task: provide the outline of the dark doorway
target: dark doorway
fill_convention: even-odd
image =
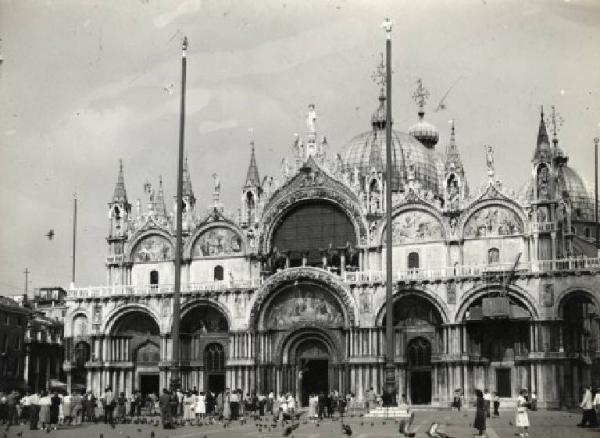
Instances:
[[[140,385],[139,389],[144,396],[153,393],[160,395],[159,380],[159,374],[141,374],[139,378],[140,378]]]
[[[511,390],[511,369],[496,369],[496,375],[497,393],[499,397],[512,397]]]
[[[431,404],[431,371],[412,371],[410,375],[411,400],[412,404]]]
[[[225,374],[210,374],[207,376],[207,380],[206,389],[212,392],[216,395],[220,393],[224,392],[225,386]]]
[[[302,406],[308,406],[308,402],[310,394],[318,394],[322,391],[325,395],[329,392],[328,372],[328,360],[318,359],[311,359],[307,360],[303,359],[301,364],[303,372],[302,377]]]

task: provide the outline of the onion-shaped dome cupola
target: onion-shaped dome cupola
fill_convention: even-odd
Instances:
[[[410,127],[408,133],[418,140],[428,148],[433,149],[438,142],[439,138],[439,133],[436,127],[430,123],[424,120],[424,114],[425,116],[424,108],[426,101],[429,97],[429,91],[423,87],[421,78],[417,82],[418,86],[417,89],[413,95],[413,98],[419,107],[418,115],[419,117],[419,121]]]

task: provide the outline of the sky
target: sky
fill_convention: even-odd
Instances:
[[[370,115],[377,105],[378,88],[370,78],[386,42],[381,24],[385,17],[393,19],[393,128],[404,132],[418,118],[412,97],[418,77],[431,94],[425,118],[440,129],[439,149],[445,151],[452,119],[470,186],[477,186],[485,177],[484,143],[495,147],[496,175],[515,190],[531,178],[530,162],[537,135],[540,108],[555,105],[564,120],[558,136],[571,164],[589,183],[594,183],[593,138],[600,135],[600,0],[418,0],[390,1],[300,0],[294,1],[166,0],[0,0],[0,295],[23,293],[26,267],[30,271],[28,288],[69,285],[71,278],[71,237],[73,194],[78,197],[77,286],[102,285],[106,282],[104,262],[107,251],[108,207],[116,181],[119,159],[123,160],[129,201],[144,197],[143,186],[147,180],[156,186],[161,174],[170,208],[175,191],[178,136],[181,39],[188,35],[186,147],[198,209],[204,209],[211,201],[212,173],[220,174],[223,202],[232,212],[238,209],[250,152],[250,128],[253,132],[260,175],[280,175],[281,158],[290,155],[294,132],[304,132],[307,104],[316,104],[318,134],[326,135],[332,152],[341,152],[353,137],[370,128]],[[433,111],[450,87],[444,110]],[[56,232],[53,241],[44,237],[50,228]]]

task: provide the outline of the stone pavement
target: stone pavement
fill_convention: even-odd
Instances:
[[[165,430],[160,427],[133,424],[119,425],[114,429],[101,424],[62,429],[48,433],[44,431],[30,431],[25,426],[11,427],[7,432],[3,426],[0,430],[0,438],[127,438],[269,438],[282,437],[284,428],[280,426],[271,430],[264,428],[260,431],[253,420],[244,425],[233,423],[226,428],[220,424],[201,426],[193,426],[179,427],[174,430]],[[529,433],[531,438],[577,438],[600,437],[600,429],[580,429],[575,426],[580,419],[580,414],[561,411],[539,411],[530,413],[531,428]],[[440,423],[444,432],[455,438],[474,437],[475,431],[470,427],[474,417],[474,411],[453,412],[447,411],[417,411],[413,428],[416,432],[416,437],[427,437],[426,432],[433,421]],[[400,437],[398,426],[394,420],[354,418],[345,418],[345,422],[351,426],[354,438],[385,438]],[[324,420],[318,426],[312,423],[305,424],[301,419],[299,428],[290,434],[295,438],[344,438],[339,421]],[[501,417],[488,420],[487,437],[492,438],[505,438],[518,436],[514,425],[513,411],[501,411]]]

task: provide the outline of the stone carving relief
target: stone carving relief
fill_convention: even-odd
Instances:
[[[495,206],[482,209],[473,214],[468,220],[464,228],[464,237],[477,237],[496,236],[520,234],[523,233],[523,226],[520,220],[515,213],[507,208]]]
[[[365,288],[364,288],[360,291],[359,296],[359,300],[360,306],[362,311],[368,313],[372,311],[372,294]]]
[[[73,337],[80,337],[88,335],[88,318],[84,315],[77,315],[73,320]]]
[[[282,329],[299,324],[318,324],[332,326],[340,326],[344,324],[344,318],[341,310],[335,299],[327,292],[322,289],[312,285],[301,285],[296,287],[288,289],[280,293],[275,298],[265,315],[265,327],[272,329]]]
[[[552,284],[544,284],[542,287],[541,295],[540,300],[543,306],[546,307],[552,307],[554,304],[554,285]]]
[[[211,229],[203,233],[197,240],[194,246],[193,255],[195,257],[200,257],[220,255],[224,255],[237,254],[241,252],[243,243],[241,237],[233,231],[227,228],[211,228]]]
[[[447,303],[450,304],[456,304],[456,284],[452,282],[451,283],[447,283]]]
[[[93,309],[92,322],[95,325],[100,325],[102,322],[102,306],[98,304],[96,305],[95,305]]]
[[[421,242],[439,240],[443,239],[442,227],[438,220],[431,215],[422,211],[410,211],[399,215],[393,219],[392,228],[393,244],[403,244],[415,242]]]
[[[167,261],[173,259],[173,252],[171,244],[164,238],[159,236],[151,236],[146,238],[136,246],[133,256],[133,260],[136,262],[154,262]]]

